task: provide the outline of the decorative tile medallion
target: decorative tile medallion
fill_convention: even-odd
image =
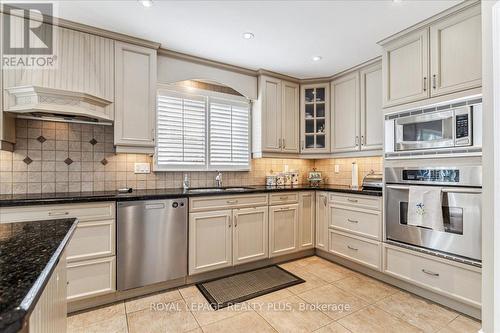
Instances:
[[[28,156],[27,156],[23,159],[24,160],[22,161],[28,165],[32,163],[34,161]]]
[[[105,159],[103,159],[99,162],[103,165],[107,165],[108,163],[107,159],[103,158]]]
[[[93,145],[97,144],[99,142],[94,138],[90,140],[89,143]]]
[[[73,160],[72,159],[68,157],[68,159],[67,157],[64,161],[65,164],[69,165],[73,163]]]
[[[46,140],[47,139],[43,136],[41,135],[35,139],[41,143],[44,143]]]

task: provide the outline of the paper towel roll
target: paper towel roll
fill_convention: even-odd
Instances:
[[[358,184],[358,166],[356,162],[353,162],[352,165],[352,175],[351,180],[352,178],[351,184],[351,188],[354,189],[358,189],[359,185]]]

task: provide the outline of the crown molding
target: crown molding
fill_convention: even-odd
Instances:
[[[297,83],[300,83],[300,79],[294,77],[279,73],[263,69],[260,69],[257,71],[258,75],[263,75],[270,76],[275,78],[289,81]]]

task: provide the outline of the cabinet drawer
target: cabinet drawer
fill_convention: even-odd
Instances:
[[[331,230],[329,232],[329,252],[367,266],[373,269],[380,270],[381,268],[381,243],[362,238]]]
[[[381,210],[381,197],[375,197],[363,195],[352,195],[334,194],[330,194],[329,199],[330,203],[344,206],[346,205],[375,210]]]
[[[92,259],[103,257],[107,257],[115,255],[115,220],[107,220],[103,221],[79,222],[75,232],[68,245],[67,254],[67,261],[71,262]]]
[[[105,294],[113,292],[116,290],[116,275],[115,256],[111,257],[71,263],[67,263],[67,278],[68,282],[67,289],[67,297],[68,301],[73,301]]]
[[[258,206],[267,205],[268,201],[268,197],[267,194],[256,194],[252,195],[241,195],[219,196],[212,196],[204,197],[190,198],[190,204],[189,208],[190,212],[202,211],[211,210],[218,210],[223,209],[244,207],[253,206]]]
[[[115,218],[115,202],[94,202],[92,203],[70,204],[48,205],[43,205],[19,207],[3,207],[0,211],[0,223],[11,222],[18,222],[49,219],[58,218],[68,218],[75,217],[82,221],[102,220]]]
[[[381,222],[381,213],[357,208],[341,208],[334,206],[330,206],[330,218],[329,227],[342,231],[356,234],[360,236],[367,237],[377,240],[381,240],[381,231],[382,227]]]
[[[438,258],[425,254],[384,244],[384,271],[385,273],[419,286],[449,297],[478,308],[481,306],[481,269],[474,267],[449,261],[445,259]]]
[[[275,205],[286,204],[297,203],[299,198],[299,192],[284,192],[280,193],[274,193],[269,195],[269,199],[270,205]]]

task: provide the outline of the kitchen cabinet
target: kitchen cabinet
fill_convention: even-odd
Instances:
[[[332,128],[332,152],[336,153],[341,152],[358,151],[360,146],[359,127],[360,122],[359,73],[357,71],[343,76],[331,82]]]
[[[330,117],[329,84],[309,84],[301,86],[301,115],[300,119],[301,123],[300,129],[301,149],[301,153],[328,153],[330,150],[330,140],[329,135],[330,123],[329,125]]]
[[[3,97],[3,62],[0,62],[0,150],[4,150],[13,151],[15,142],[15,121],[13,116],[8,114],[4,112]],[[3,26],[3,14],[0,13],[0,26]],[[0,43],[0,55],[3,55],[3,43]]]
[[[259,96],[253,112],[253,154],[270,153],[299,153],[299,84],[283,80],[264,75],[259,76]]]
[[[116,258],[113,256],[96,259],[80,261],[74,261],[67,264],[67,277],[68,281],[67,290],[67,300],[70,302],[94,297],[111,293],[116,291]]]
[[[300,192],[299,207],[299,220],[298,224],[299,228],[298,233],[299,241],[298,248],[299,250],[306,249],[314,247],[315,225],[315,192]]]
[[[332,107],[331,114],[331,136],[332,140],[331,145],[333,153],[342,153],[363,151],[370,150],[381,150],[383,141],[382,83],[381,70],[381,65],[380,61],[376,61],[368,65],[343,75],[331,82],[331,103]]]
[[[328,250],[328,226],[329,222],[328,215],[329,210],[328,207],[328,192],[316,192],[316,229],[315,248],[317,248],[326,251]]]
[[[232,215],[232,210],[215,211],[194,213],[189,213],[189,273],[190,275],[232,266]]]
[[[482,75],[481,48],[481,10],[480,6],[476,6],[464,11],[443,19],[430,26],[430,50],[431,96],[436,96],[455,92],[481,86]]]
[[[63,253],[46,284],[29,317],[29,323],[26,330],[23,329],[19,332],[40,333],[66,333],[67,327],[66,278],[66,267],[65,254]]]
[[[270,257],[273,257],[285,254],[296,252],[298,248],[298,232],[299,204],[293,204],[289,205],[284,205],[270,206],[269,209],[269,234]]]
[[[476,88],[481,86],[482,75],[481,60],[481,13],[480,4],[476,3],[468,6],[463,6],[455,12],[429,22],[424,26],[399,36],[381,42],[383,49],[382,57],[383,61],[383,106],[388,107],[408,103]]]
[[[360,111],[361,115],[360,119],[361,123],[360,130],[360,150],[375,150],[383,148],[383,118],[382,95],[382,65],[380,61],[374,64],[360,70]]]
[[[268,258],[268,232],[269,228],[268,221],[268,207],[253,207],[255,208],[233,209],[233,223],[234,227],[233,232],[233,265],[236,265],[252,261]]]
[[[50,113],[76,115],[111,122],[114,118],[114,81],[115,77],[114,58],[114,40],[82,32],[56,26],[52,26],[56,40],[54,50],[55,64],[53,69],[31,67],[4,69],[3,85],[4,101],[4,110],[17,113],[43,112]],[[11,35],[15,38],[23,38],[21,31],[13,31]],[[43,24],[39,27],[42,31],[50,26]],[[17,25],[17,28],[22,29],[23,25]]]
[[[117,152],[142,153],[153,153],[155,145],[156,107],[156,74],[157,61],[156,50],[148,48],[121,42],[115,42],[115,108],[114,141]]]
[[[429,97],[428,54],[428,44],[429,36],[428,29],[424,28],[413,32],[384,46],[382,55],[383,69],[383,97],[384,107],[407,103],[424,99]]]

